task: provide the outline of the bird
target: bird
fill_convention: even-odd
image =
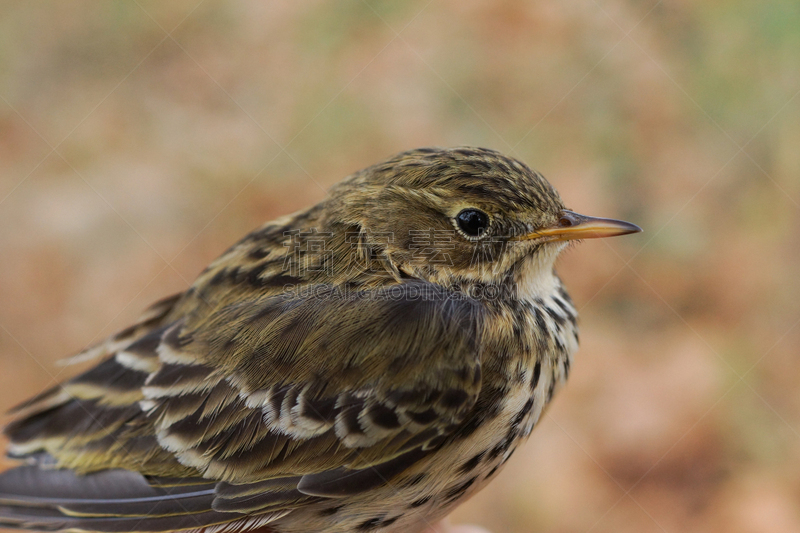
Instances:
[[[74,357],[95,364],[84,372],[16,406],[4,431],[9,441],[7,455],[20,463],[0,475],[0,527],[46,531],[129,532],[258,532],[269,533],[415,532],[431,526],[493,479],[537,423],[549,402],[567,380],[578,343],[577,310],[553,267],[561,251],[580,240],[629,234],[642,230],[629,222],[581,215],[566,208],[555,188],[541,175],[517,159],[486,148],[456,147],[407,150],[355,173],[333,186],[319,204],[266,223],[244,237],[211,263],[185,291],[154,303],[129,327]]]

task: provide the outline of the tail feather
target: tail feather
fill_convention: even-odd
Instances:
[[[147,515],[132,517],[89,517],[69,516],[55,509],[0,506],[0,526],[18,529],[28,529],[42,531],[78,531],[108,533],[153,532],[192,530],[198,530],[229,523],[240,518],[229,514],[212,511],[174,516],[157,516]]]
[[[234,522],[247,518],[244,514],[236,512],[221,512],[211,509],[215,496],[215,483],[203,479],[175,481],[167,478],[162,486],[157,478],[148,478],[137,473],[124,470],[106,470],[82,476],[65,469],[43,469],[36,466],[22,466],[0,473],[0,527],[7,527],[48,531],[70,530],[112,533],[116,532],[193,530]]]

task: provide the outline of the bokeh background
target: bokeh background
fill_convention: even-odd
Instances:
[[[740,0],[380,1],[241,2],[128,0],[100,2],[0,1],[0,409],[78,371],[55,362],[126,326],[149,302],[185,288],[208,262],[255,225],[320,200],[328,187],[353,171],[402,150],[425,145],[481,145],[515,155],[547,175],[575,211],[633,220],[646,230],[636,236],[584,243],[563,257],[559,267],[582,316],[582,345],[570,382],[499,479],[455,513],[454,520],[482,524],[496,532],[800,532],[800,95],[800,2]]]

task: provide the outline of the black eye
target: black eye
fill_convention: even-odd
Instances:
[[[464,209],[456,215],[456,220],[459,227],[466,235],[475,237],[479,236],[485,232],[489,225],[489,218],[487,214],[477,209]]]

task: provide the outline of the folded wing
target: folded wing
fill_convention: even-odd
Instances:
[[[410,468],[447,439],[473,407],[480,391],[480,354],[481,308],[477,303],[435,285],[413,282],[375,290],[349,293],[324,285],[306,287],[303,293],[256,297],[217,309],[200,305],[169,323],[158,323],[95,367],[25,408],[25,415],[5,429],[12,441],[11,454],[35,463],[0,475],[0,522],[18,527],[131,532],[132,520],[146,520],[147,530],[187,529],[254,516],[263,524],[308,503],[355,494],[383,484]],[[132,495],[123,487],[140,487]]]

